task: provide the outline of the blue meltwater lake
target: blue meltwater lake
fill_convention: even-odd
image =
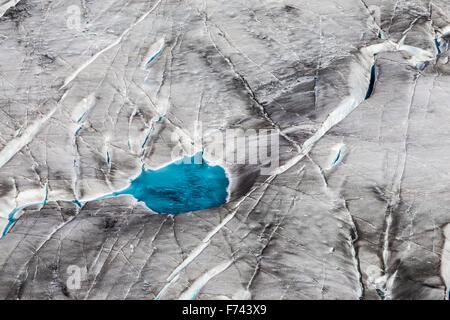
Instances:
[[[149,170],[143,169],[141,173],[136,179],[132,180],[129,187],[121,191],[111,194],[114,196],[125,194],[133,195],[137,200],[145,203],[149,208],[158,213],[176,214],[181,213],[217,207],[227,202],[229,181],[224,169],[220,166],[211,166],[202,158],[202,152],[190,157],[186,157],[157,170]]]

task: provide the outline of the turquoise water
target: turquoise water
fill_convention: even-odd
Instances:
[[[146,64],[147,65],[149,64],[155,59],[162,53],[162,50],[160,50],[153,56],[152,56]]]
[[[48,192],[49,194],[48,184],[46,184],[45,187],[45,197],[43,201],[44,202],[37,202],[24,205],[14,209],[8,216],[8,222],[3,231],[0,237],[0,238],[6,235],[6,234],[11,227],[17,220],[17,218],[15,218],[16,213],[17,213],[28,206],[33,205],[40,205],[44,206],[47,204],[48,200]]]
[[[339,160],[342,152],[340,148],[338,152],[338,153],[335,159],[333,160],[332,165],[332,166],[336,164]]]
[[[114,192],[113,196],[128,194],[134,196],[137,200],[142,201],[152,210],[159,213],[175,214],[217,207],[227,202],[229,181],[223,168],[219,166],[210,166],[203,158],[201,152],[192,157],[185,157],[181,160],[175,162],[157,170],[147,170],[143,169],[140,175],[136,179],[132,180],[130,186],[126,189],[118,192]]]
[[[5,236],[5,235],[9,229],[9,228],[18,220],[14,218],[15,214],[23,208],[24,207],[20,207],[15,209],[9,214],[8,218],[8,222],[3,231],[1,237]]]

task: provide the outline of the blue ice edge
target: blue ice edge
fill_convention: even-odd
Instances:
[[[44,206],[47,204],[48,200],[48,184],[46,184],[45,187],[45,197],[43,201],[41,202],[36,202],[28,204],[18,207],[11,211],[9,215],[8,216],[8,222],[3,231],[0,237],[1,238],[6,234],[9,229],[17,220],[15,217],[15,214],[20,211],[26,207],[33,205],[40,205]]]
[[[341,156],[342,150],[343,149],[339,149],[339,150],[334,160],[332,161],[331,166],[334,166],[339,160]]]
[[[377,72],[376,67],[374,64],[371,68],[369,84],[365,97],[365,100],[369,99],[371,96],[373,92],[377,76]]]
[[[228,201],[229,193],[228,189],[230,184],[225,169],[218,165],[212,166],[203,158],[203,153],[200,152],[192,156],[186,156],[157,170],[145,169],[143,166],[139,175],[131,181],[128,187],[120,191],[108,194],[89,201],[93,201],[127,194],[131,195],[136,199],[145,203],[147,207],[156,212],[162,214],[176,214],[218,207],[222,205]],[[47,204],[48,187],[46,187],[46,199],[42,202],[29,204],[16,208],[9,214],[8,223],[1,236],[3,237],[16,220],[14,217],[17,212],[28,206],[38,204]],[[76,199],[70,201],[80,207],[85,203]]]
[[[147,65],[149,64],[154,60],[162,53],[162,49],[161,49],[155,53],[148,61],[146,64]]]

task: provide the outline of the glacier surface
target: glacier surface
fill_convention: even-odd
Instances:
[[[219,0],[160,0],[100,1],[0,0],[0,231],[0,299],[448,299],[450,286],[450,50],[450,3],[446,0]],[[186,159],[200,153],[211,167],[200,188],[195,188],[196,175],[156,175],[163,168],[172,167],[174,159]],[[126,194],[143,173],[149,173],[158,189],[144,185],[145,195]],[[256,132],[270,134],[269,150],[257,151],[238,142],[259,143]],[[220,153],[221,135],[232,130],[240,136]],[[157,210],[144,199],[149,189],[152,194],[161,193]],[[181,204],[196,204],[184,211],[174,204],[182,197]],[[208,205],[198,205],[195,199],[207,199]]]

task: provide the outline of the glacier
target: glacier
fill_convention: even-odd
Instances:
[[[450,4],[444,0],[320,0],[275,0],[219,1],[197,0],[66,1],[0,0],[0,231],[0,298],[7,299],[362,299],[367,300],[450,299],[450,191],[449,186],[450,110]],[[201,154],[201,164],[175,164],[176,159],[191,159]],[[85,270],[83,278],[73,282],[73,269]],[[268,143],[263,150],[252,148],[263,141]]]

